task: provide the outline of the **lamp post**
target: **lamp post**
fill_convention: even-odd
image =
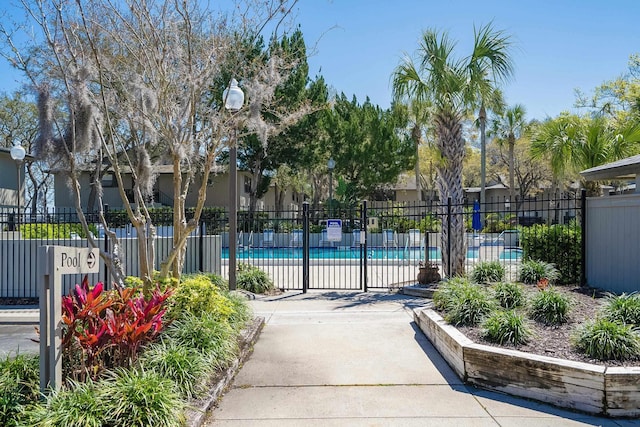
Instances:
[[[329,214],[330,218],[332,216],[333,196],[333,183],[332,174],[333,170],[335,167],[335,162],[333,158],[329,158],[327,165],[329,172]]]
[[[18,143],[13,146],[10,151],[10,155],[12,159],[16,162],[17,182],[17,216],[16,225],[19,226],[20,224],[20,218],[21,214],[20,210],[21,204],[21,192],[22,188],[20,180],[20,170],[24,159],[26,154],[25,149]]]
[[[237,124],[234,124],[234,136],[229,148],[229,169],[230,173],[229,178],[229,273],[229,290],[236,290],[236,269],[237,225]],[[223,93],[223,100],[226,109],[234,114],[242,108],[244,101],[244,93],[238,86],[238,82],[233,78],[228,86]]]

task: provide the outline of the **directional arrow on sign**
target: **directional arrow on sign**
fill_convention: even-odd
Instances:
[[[89,268],[90,269],[91,269],[95,266],[96,262],[96,257],[94,253],[93,252],[89,252],[87,259],[87,264]]]

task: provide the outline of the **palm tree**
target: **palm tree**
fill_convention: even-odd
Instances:
[[[464,224],[462,214],[463,191],[462,184],[462,170],[465,147],[463,135],[463,121],[467,114],[481,102],[482,94],[489,94],[497,80],[511,74],[511,62],[507,53],[509,38],[489,24],[474,32],[475,39],[473,52],[467,57],[457,60],[452,57],[455,43],[450,40],[446,32],[439,33],[434,30],[427,30],[423,35],[417,52],[418,58],[417,64],[410,58],[405,58],[395,71],[393,77],[394,97],[399,100],[431,103],[433,107],[431,121],[435,136],[434,143],[440,154],[442,160],[436,164],[438,174],[437,187],[441,201],[451,198],[454,209],[450,225],[443,221],[442,232],[443,262],[445,275],[450,276],[464,274],[465,247]]]
[[[420,171],[420,147],[424,144],[425,128],[426,123],[428,122],[431,106],[430,104],[416,101],[410,101],[407,105],[402,105],[406,111],[408,121],[407,126],[410,136],[410,137],[414,144],[416,160],[414,168],[414,172],[416,184],[416,191],[418,196],[418,200],[422,202],[422,175]]]
[[[492,121],[491,134],[495,136],[498,144],[502,146],[506,143],[508,147],[509,191],[509,196],[512,203],[515,201],[515,178],[514,180],[515,160],[514,152],[516,140],[522,137],[527,127],[527,123],[525,119],[526,111],[524,105],[517,104],[508,108],[499,116]]]
[[[511,45],[510,37],[501,32],[494,31],[490,23],[474,32],[474,50],[469,65],[473,73],[473,78],[470,82],[472,91],[477,92],[474,101],[478,110],[477,123],[480,131],[481,159],[481,188],[480,199],[481,205],[485,204],[486,170],[486,133],[487,109],[499,113],[504,106],[502,93],[497,86],[498,83],[510,77],[513,71],[513,63],[508,51]]]
[[[538,158],[548,157],[556,183],[583,170],[621,159],[638,153],[640,138],[640,124],[628,122],[616,128],[612,120],[606,120],[603,116],[589,117],[579,117],[574,115],[564,114],[556,118],[548,120],[539,125],[532,137],[532,155]],[[600,189],[596,183],[590,182],[583,182],[583,187],[587,189],[587,194],[591,196],[599,195]]]
[[[486,194],[486,133],[487,111],[487,107],[494,112],[498,113],[502,110],[504,102],[501,91],[496,89],[487,96],[480,95],[482,99],[480,105],[478,114],[477,125],[480,131],[481,153],[480,152],[481,164],[480,176],[481,180],[480,203],[483,207],[486,200],[485,192]]]

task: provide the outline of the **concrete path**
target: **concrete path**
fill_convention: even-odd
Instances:
[[[426,300],[383,293],[322,293],[294,294],[290,293],[251,301],[255,314],[266,317],[266,325],[251,357],[236,377],[234,385],[222,399],[206,425],[210,427],[247,426],[483,426],[570,426],[587,425],[626,426],[637,425],[637,420],[613,420],[580,414],[529,401],[465,386],[412,321],[412,309],[421,306]]]

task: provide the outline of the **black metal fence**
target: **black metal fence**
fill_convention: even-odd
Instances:
[[[415,283],[419,264],[426,263],[437,265],[442,276],[451,270],[447,249],[452,243],[443,240],[443,228],[449,227],[455,217],[464,224],[464,232],[458,236],[444,232],[445,238],[463,239],[465,271],[471,271],[479,262],[496,261],[504,265],[510,279],[516,279],[520,263],[527,258],[542,259],[561,267],[565,282],[584,283],[584,195],[566,193],[552,198],[534,198],[510,201],[507,197],[490,199],[481,206],[473,199],[459,204],[431,202],[422,203],[362,202],[352,207],[330,206],[315,209],[306,204],[301,208],[239,213],[236,247],[237,264],[247,263],[259,267],[268,273],[277,287],[286,290],[330,289],[347,290],[387,289]],[[0,212],[0,297],[36,297],[37,293],[38,246],[52,245],[89,246],[75,212],[56,212],[37,216],[23,215],[18,220],[16,212],[9,211]],[[209,271],[228,276],[229,233],[227,212],[218,207],[203,212],[200,225],[189,240],[184,272]],[[128,275],[137,275],[137,234],[123,211],[106,210],[108,227],[118,235]],[[151,213],[160,237],[156,243],[156,269],[172,248],[172,210],[160,209]],[[88,215],[91,230],[102,250],[113,250],[95,216]],[[110,282],[102,264],[101,273],[90,280]],[[67,278],[67,288],[81,279],[71,276]],[[222,243],[211,245],[213,236]]]

